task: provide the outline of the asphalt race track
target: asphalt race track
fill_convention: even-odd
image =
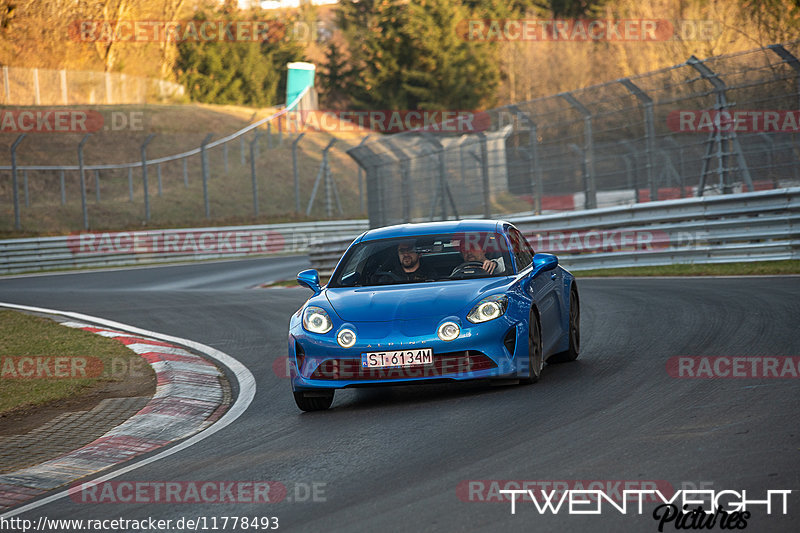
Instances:
[[[21,515],[25,518],[164,519],[235,516],[278,516],[281,531],[658,531],[658,522],[651,517],[654,504],[646,504],[644,514],[630,510],[624,515],[607,505],[601,515],[539,514],[531,502],[518,502],[514,516],[509,503],[471,501],[456,489],[472,480],[649,480],[668,483],[675,488],[747,491],[749,499],[764,499],[767,490],[790,489],[787,516],[776,507],[769,516],[759,506],[748,521],[746,531],[799,531],[800,523],[800,379],[680,379],[669,376],[665,363],[672,356],[800,356],[800,277],[688,279],[579,279],[582,304],[582,355],[577,362],[546,367],[541,381],[535,385],[496,387],[475,383],[339,391],[331,411],[303,414],[296,408],[286,379],[275,374],[272,362],[286,354],[287,321],[310,293],[302,289],[251,290],[257,283],[291,277],[307,265],[305,257],[279,258],[0,279],[0,301],[79,312],[205,343],[234,357],[248,367],[258,381],[255,400],[235,423],[186,450],[118,477],[117,481],[279,481],[287,487],[288,497],[277,504],[130,503],[88,504],[62,499]],[[667,524],[663,531],[676,531],[674,524]]]

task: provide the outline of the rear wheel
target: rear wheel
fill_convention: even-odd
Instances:
[[[307,393],[306,392],[298,391],[293,392],[294,398],[297,405],[302,411],[313,411],[326,410],[331,406],[334,396],[334,390],[329,391]]]
[[[569,340],[569,346],[568,350],[554,355],[548,359],[548,363],[562,363],[576,360],[579,356],[580,342],[580,309],[578,293],[573,283],[570,293],[569,322],[568,332]]]
[[[529,377],[520,379],[520,383],[525,384],[531,384],[535,383],[540,379],[543,366],[544,365],[540,324],[537,315],[531,311],[529,322],[529,339],[528,343],[529,347],[528,365],[529,367]]]

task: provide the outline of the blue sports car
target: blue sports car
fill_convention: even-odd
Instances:
[[[466,220],[391,226],[367,231],[354,240],[338,263],[327,285],[321,288],[317,270],[300,271],[296,280],[313,291],[313,296],[291,317],[288,341],[289,358],[292,362],[291,380],[295,401],[302,411],[324,410],[331,406],[336,388],[482,379],[536,383],[545,363],[572,361],[579,356],[579,295],[574,276],[558,265],[555,255],[536,253],[518,229],[506,221]]]

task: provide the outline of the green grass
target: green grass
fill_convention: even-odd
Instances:
[[[10,412],[80,395],[104,383],[121,380],[133,372],[151,375],[153,371],[139,356],[117,341],[85,331],[66,327],[44,318],[2,309],[0,313],[0,415]],[[33,372],[33,377],[21,376]]]
[[[800,260],[786,260],[782,261],[762,261],[710,264],[678,264],[658,266],[615,268],[584,270],[577,270],[573,272],[576,277],[652,276],[715,276],[738,275],[775,275],[800,274]]]

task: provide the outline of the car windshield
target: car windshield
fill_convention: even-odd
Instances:
[[[350,248],[328,284],[328,288],[417,283],[486,277],[499,277],[513,274],[512,265],[505,238],[500,234],[492,232],[462,232],[442,235],[427,235],[367,241],[356,244]]]

